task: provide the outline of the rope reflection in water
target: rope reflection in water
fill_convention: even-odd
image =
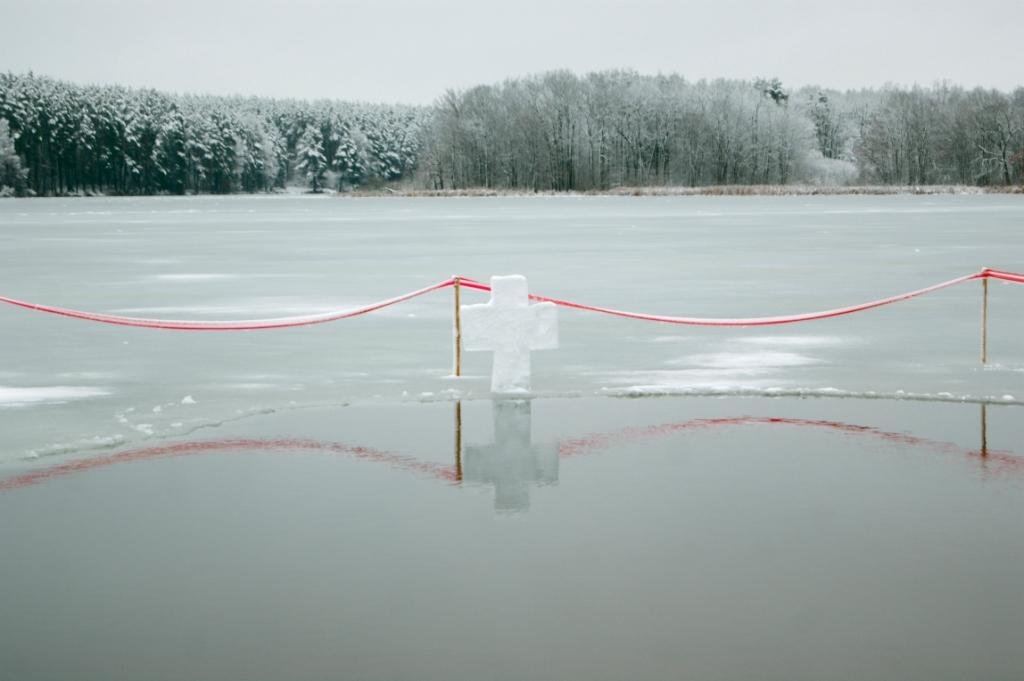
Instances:
[[[491,402],[494,435],[492,443],[464,446],[462,402],[456,400],[453,427],[454,466],[399,453],[337,441],[323,441],[306,438],[233,438],[175,443],[130,449],[107,455],[77,459],[23,473],[0,481],[0,493],[28,487],[80,473],[128,463],[196,455],[252,452],[279,453],[318,452],[342,455],[450,484],[494,485],[495,493],[494,507],[500,511],[525,511],[530,506],[529,487],[558,484],[561,459],[638,442],[644,439],[711,430],[744,427],[790,427],[837,432],[976,461],[986,473],[1024,475],[1024,459],[1015,452],[989,449],[987,403],[980,404],[979,449],[971,449],[952,443],[869,426],[824,419],[749,416],[702,418],[567,437],[551,443],[532,443],[532,403],[528,400],[495,400]]]

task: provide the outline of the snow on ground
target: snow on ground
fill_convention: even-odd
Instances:
[[[13,407],[44,403],[62,403],[72,400],[79,400],[109,395],[110,391],[103,388],[80,386],[22,387],[16,387],[0,386],[0,407]]]

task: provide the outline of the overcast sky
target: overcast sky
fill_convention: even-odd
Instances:
[[[1011,89],[1024,83],[1024,0],[852,0],[838,4],[821,0],[699,0],[531,0],[499,3],[467,0],[320,1],[216,0],[0,0],[0,71],[35,72],[81,83],[114,83],[176,91],[428,103],[446,90],[557,68],[582,72],[615,67],[632,68],[645,73],[678,72],[689,78],[779,76],[786,85],[820,84],[842,89],[893,84],[928,84],[944,79],[965,85]]]

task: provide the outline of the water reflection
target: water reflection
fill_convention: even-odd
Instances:
[[[979,406],[981,407],[980,416],[980,446],[979,455],[984,458],[988,456],[987,433],[987,404],[983,403]]]
[[[649,439],[705,430],[745,427],[781,427],[829,431],[887,442],[898,447],[965,457],[978,463],[985,473],[1024,475],[1024,459],[1015,452],[990,449],[988,441],[988,404],[980,404],[979,445],[977,449],[871,426],[824,419],[754,416],[697,418],[645,426],[633,426],[572,436],[566,434],[551,443],[535,444],[532,439],[532,404],[529,400],[492,400],[493,438],[491,443],[463,445],[463,404],[456,401],[453,438],[454,465],[369,446],[309,438],[235,438],[178,442],[123,450],[110,454],[70,460],[0,479],[0,492],[33,486],[57,478],[121,464],[194,455],[237,452],[242,453],[258,452],[281,453],[305,451],[342,455],[451,484],[465,483],[494,486],[494,508],[500,511],[526,511],[530,505],[529,486],[557,484],[559,477],[559,460]],[[441,458],[452,461],[451,449]]]
[[[257,452],[287,453],[296,452],[316,452],[343,455],[362,460],[379,463],[393,468],[444,481],[457,481],[456,475],[446,466],[410,456],[366,446],[304,438],[230,438],[217,440],[192,441],[129,449],[117,453],[72,460],[0,480],[0,492],[27,487],[90,470],[143,461],[177,458],[192,455]]]
[[[529,485],[544,485],[557,483],[559,470],[558,447],[553,444],[532,444],[531,402],[527,400],[493,400],[492,405],[494,436],[492,443],[466,446],[461,467],[462,479],[467,482],[495,486],[494,508],[500,511],[522,511],[530,508]]]

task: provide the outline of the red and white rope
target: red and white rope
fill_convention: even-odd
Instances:
[[[531,294],[530,299],[540,302],[551,302],[563,307],[640,320],[683,325],[719,326],[730,327],[778,325],[811,321],[850,314],[903,301],[975,279],[995,278],[1024,284],[1024,275],[1013,273],[986,269],[978,272],[959,277],[923,288],[877,300],[849,306],[814,312],[779,316],[740,318],[713,318],[670,316],[626,311],[584,304]],[[490,287],[481,283],[463,280],[462,285],[480,290],[489,291]]]
[[[121,316],[90,312],[32,303],[7,297],[0,296],[0,302],[47,313],[108,324],[137,327],[174,330],[203,331],[231,331],[277,329],[304,326],[329,322],[370,313],[452,285],[455,279],[451,278],[441,282],[398,296],[357,308],[334,311],[312,315],[267,319],[223,321],[183,320],[163,320]]]
[[[27,302],[22,300],[0,296],[0,302],[41,312],[108,324],[159,329],[197,331],[236,331],[286,328],[319,324],[367,314],[459,283],[463,287],[483,291],[491,291],[491,286],[469,278],[453,277],[440,282],[391,298],[356,308],[302,316],[266,319],[222,321],[148,319],[90,312]],[[640,320],[674,324],[732,327],[778,325],[811,321],[846,315],[903,301],[976,279],[994,279],[1024,284],[1024,274],[986,268],[979,271],[908,292],[859,304],[814,312],[780,316],[737,318],[711,318],[658,315],[607,308],[537,295],[530,295],[530,299],[539,302],[550,302],[563,307]]]

